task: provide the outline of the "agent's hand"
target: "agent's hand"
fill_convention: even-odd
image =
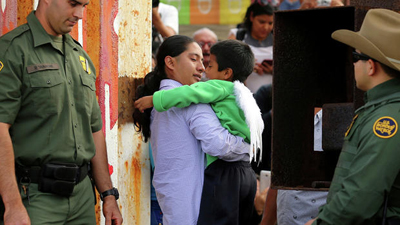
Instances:
[[[4,219],[4,223],[5,225],[9,224],[16,225],[31,225],[30,219],[26,210],[22,203],[22,202],[19,204],[15,204],[13,208],[11,209],[8,207],[5,208]]]
[[[110,195],[110,196],[105,197],[103,203],[103,214],[105,218],[105,225],[121,225],[123,221],[123,219],[118,207],[117,202],[114,196]]]
[[[138,109],[139,111],[143,113],[145,109],[152,108],[154,106],[153,103],[153,96],[146,96],[139,99],[134,102],[134,107]]]

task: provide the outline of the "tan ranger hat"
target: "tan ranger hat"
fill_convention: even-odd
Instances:
[[[371,9],[367,12],[362,25],[360,31],[356,32],[348,30],[338,30],[332,33],[332,38],[347,45],[359,50],[363,53],[388,66],[399,71],[400,71],[400,14],[391,10],[383,9]]]

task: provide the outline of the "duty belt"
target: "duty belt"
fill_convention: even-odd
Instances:
[[[26,167],[18,165],[16,167],[16,172],[17,182],[22,183],[37,183],[39,191],[57,194],[63,196],[70,196],[73,191],[75,185],[81,182],[88,174],[89,168],[89,164],[85,164],[81,166],[75,164],[57,163],[47,163],[42,166]]]

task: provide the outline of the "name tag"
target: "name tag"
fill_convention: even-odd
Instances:
[[[27,71],[29,74],[32,73],[39,71],[48,70],[58,70],[60,68],[58,64],[37,64],[33,65],[27,66]]]

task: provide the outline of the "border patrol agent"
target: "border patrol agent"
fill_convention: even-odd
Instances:
[[[40,0],[37,9],[28,15],[26,24],[22,25],[0,38],[0,171],[0,192],[2,199],[0,203],[0,224],[96,224],[94,207],[95,199],[93,186],[88,174],[91,163],[91,172],[103,202],[103,213],[106,219],[106,224],[122,224],[122,218],[117,204],[118,192],[112,185],[108,169],[107,155],[102,127],[101,112],[96,98],[95,87],[96,74],[94,66],[89,57],[79,44],[68,34],[83,15],[83,11],[90,0]]]
[[[349,224],[353,225],[360,224],[400,224],[400,135],[399,131],[400,111],[400,14],[390,10],[382,9],[371,9],[367,13],[359,33],[347,30],[339,30],[332,33],[332,38],[354,48],[353,57],[356,84],[358,88],[366,92],[364,97],[365,105],[356,110],[354,119],[345,135],[343,148],[337,164],[332,183],[330,188],[326,205],[320,208],[318,219],[312,224]]]

